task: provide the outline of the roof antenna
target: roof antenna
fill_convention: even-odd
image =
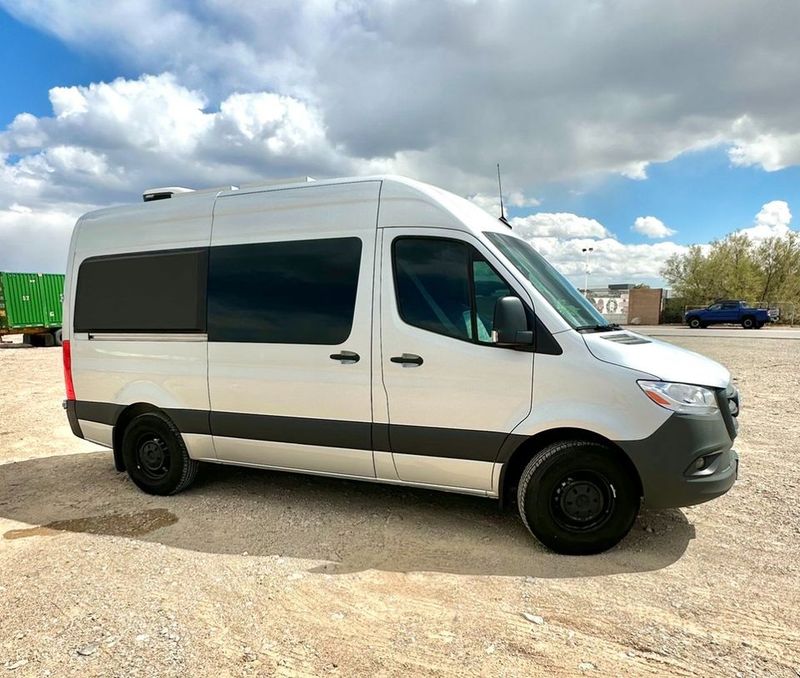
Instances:
[[[498,183],[500,199],[500,206],[501,214],[499,219],[502,223],[512,229],[510,222],[506,219],[504,211],[504,205],[503,200],[501,179],[500,170],[500,165],[501,164],[497,163],[497,171]]]

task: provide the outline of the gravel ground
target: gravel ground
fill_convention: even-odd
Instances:
[[[800,676],[800,368],[800,342],[748,338],[679,338],[675,342],[721,361],[733,369],[745,398],[738,447],[742,461],[740,479],[728,496],[690,509],[642,513],[629,537],[609,553],[583,558],[557,556],[540,548],[513,513],[499,514],[495,502],[467,497],[304,476],[209,466],[192,489],[173,498],[149,498],[113,469],[110,453],[71,436],[63,411],[59,349],[0,350],[0,657],[0,675],[38,676],[443,675],[591,674]]]

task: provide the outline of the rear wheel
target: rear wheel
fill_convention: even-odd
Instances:
[[[53,339],[55,346],[62,346],[63,341],[62,332],[62,328],[57,329],[53,330],[52,335],[53,335]]]
[[[742,319],[741,324],[744,329],[753,329],[755,326],[755,320],[752,316],[747,316]]]
[[[528,463],[519,482],[517,499],[519,511],[524,523],[535,537],[549,548],[559,553],[573,555],[584,555],[602,552],[617,544],[630,531],[639,509],[640,498],[636,481],[610,448],[595,442],[574,440],[555,443],[545,448]]]
[[[702,324],[699,318],[694,317],[690,319],[688,323],[690,328],[696,329],[701,328]]]
[[[191,459],[179,431],[167,417],[160,413],[153,412],[138,415],[131,420],[124,432],[122,443],[122,454],[125,466],[132,481],[144,492],[157,495],[168,495],[177,493],[189,486],[195,479],[200,463]]]

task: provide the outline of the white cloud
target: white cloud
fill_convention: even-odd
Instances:
[[[781,200],[775,200],[764,204],[756,216],[752,227],[741,229],[739,233],[746,235],[752,240],[759,241],[772,237],[783,237],[790,231],[792,216],[788,203]]]
[[[207,111],[207,100],[201,92],[182,87],[170,73],[80,87],[54,88],[50,93],[54,117],[18,116],[0,137],[4,177],[12,185],[26,183],[47,198],[71,189],[107,199],[112,190],[136,193],[142,185],[189,178],[198,181],[220,182],[224,176],[234,173],[240,178],[257,178],[281,173],[298,166],[318,170],[350,169],[353,163],[327,142],[324,127],[317,111],[299,100],[269,92],[233,94],[222,101],[217,111]],[[12,162],[11,153],[21,159]]]
[[[51,272],[64,271],[66,264],[66,255],[72,228],[79,215],[96,207],[90,204],[78,205],[65,204],[51,206],[47,208],[35,209],[19,204],[13,204],[5,209],[0,209],[0,270],[35,272]]]
[[[564,239],[552,237],[534,237],[528,239],[536,249],[575,284],[583,287],[586,256],[581,250],[586,247],[594,248],[590,260],[590,286],[601,286],[611,283],[644,282],[651,284],[664,284],[660,279],[660,271],[669,256],[685,252],[687,248],[672,242],[662,242],[651,244],[625,244],[614,238],[590,239],[586,238]]]
[[[512,227],[525,238],[546,237],[564,238],[568,239],[586,237],[604,238],[610,235],[609,231],[600,223],[594,219],[576,215],[571,213],[550,213],[540,212],[524,217],[516,217],[511,220]]]
[[[493,216],[500,216],[500,200],[499,195],[495,194],[476,193],[467,198]],[[538,199],[525,196],[521,191],[514,191],[507,195],[504,194],[503,199],[506,215],[509,207],[520,208],[539,206],[540,202]]]
[[[116,60],[131,70],[175,73],[180,82],[219,103],[235,92],[276,92],[306,103],[323,121],[330,144],[349,156],[368,161],[390,158],[415,169],[417,175],[466,194],[491,193],[494,162],[503,161],[504,175],[528,190],[536,181],[612,171],[634,179],[645,180],[648,164],[668,160],[683,152],[716,144],[731,144],[731,161],[774,169],[800,161],[800,130],[795,112],[800,106],[800,46],[793,29],[800,21],[800,4],[769,0],[764,3],[710,0],[687,7],[679,0],[645,3],[574,3],[510,0],[500,8],[488,2],[429,3],[422,0],[350,0],[340,3],[282,0],[268,4],[231,2],[177,3],[161,0],[106,4],[100,12],[93,3],[70,0],[42,0],[24,3],[0,0],[10,14],[54,35],[76,49]],[[81,100],[69,91],[59,104],[80,111]],[[415,151],[424,154],[421,163],[412,162]]]
[[[661,239],[676,234],[675,230],[668,227],[658,218],[650,216],[637,217],[631,229],[650,238],[657,239]]]
[[[732,164],[736,166],[758,166],[768,171],[777,171],[800,163],[800,131],[796,128],[788,129],[759,124],[749,116],[743,116],[733,124],[733,143],[728,152]]]

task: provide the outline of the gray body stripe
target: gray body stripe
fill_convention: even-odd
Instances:
[[[211,411],[211,434],[219,436],[249,439],[357,449],[371,449],[371,423],[365,422],[339,421],[320,419]]]
[[[182,433],[210,434],[226,437],[389,452],[447,458],[493,462],[497,461],[501,451],[516,448],[526,437],[499,432],[333,420],[186,409],[163,408]],[[113,425],[126,406],[109,403],[77,401],[76,410],[79,419]]]

